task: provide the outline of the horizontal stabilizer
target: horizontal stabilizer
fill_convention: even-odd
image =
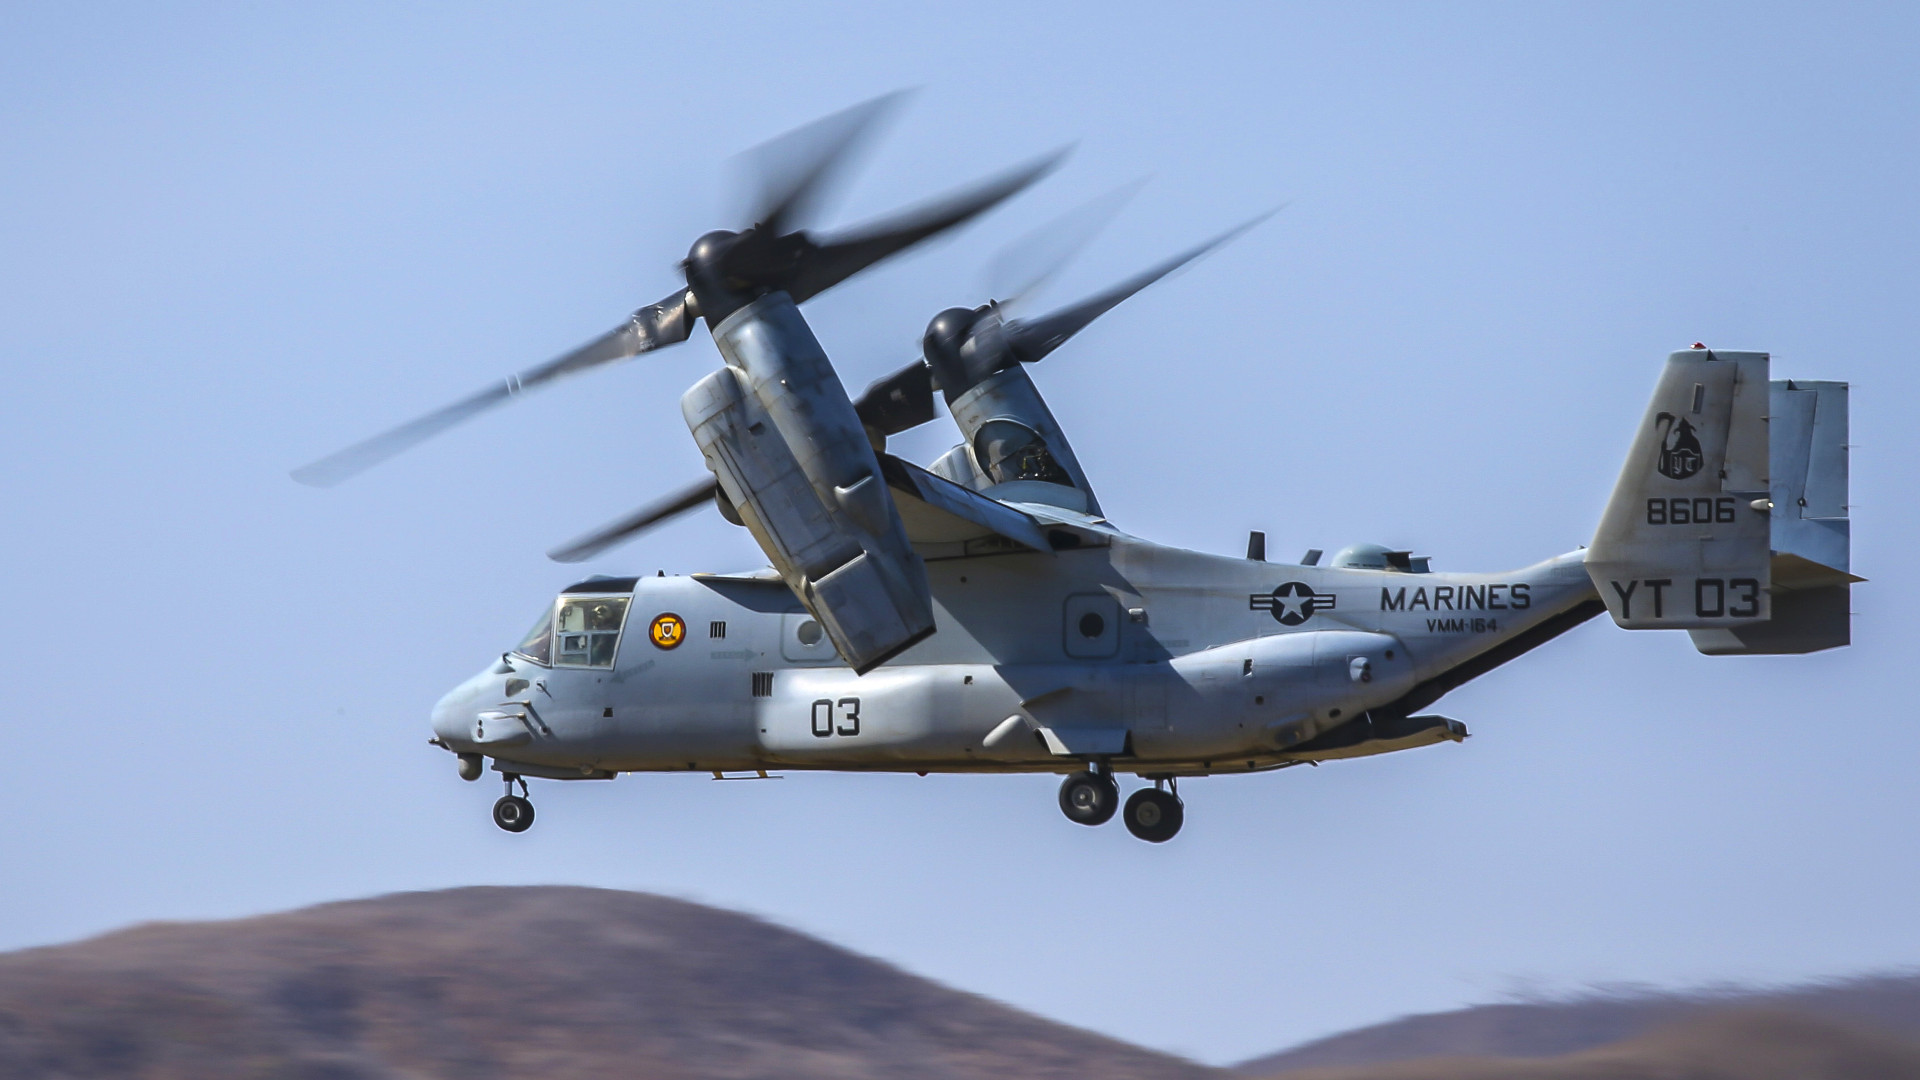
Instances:
[[[1698,651],[1708,655],[1762,655],[1805,654],[1850,644],[1850,589],[1845,583],[1778,592],[1772,599],[1770,620],[1734,627],[1692,630],[1689,635]]]

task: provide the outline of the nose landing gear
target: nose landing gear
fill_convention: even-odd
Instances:
[[[534,807],[525,796],[527,788],[523,779],[515,774],[505,774],[504,778],[507,791],[493,806],[493,818],[496,825],[503,830],[514,833],[524,832],[532,826],[535,816]],[[513,786],[518,782],[522,795],[513,795]]]

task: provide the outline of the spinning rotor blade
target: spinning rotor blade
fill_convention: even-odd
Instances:
[[[773,235],[783,235],[797,229],[820,205],[863,146],[873,136],[880,120],[897,107],[910,91],[901,90],[861,103],[786,133],[740,155],[739,162],[748,170],[759,189],[751,213],[750,224],[757,224]]]
[[[1065,148],[948,196],[840,236],[819,241],[807,240],[807,250],[795,260],[796,265],[783,285],[795,303],[801,303],[879,261],[978,216],[1047,175],[1062,162],[1071,148]]]
[[[1001,309],[1012,309],[1043,286],[1080,252],[1148,182],[1144,177],[1098,197],[1005,246],[988,267],[986,274],[987,294]]]
[[[1037,362],[1106,312],[1173,271],[1214,250],[1279,212],[1276,208],[1089,298],[1034,320],[1009,320],[1004,326],[1008,346],[1019,361],[1027,363]]]
[[[548,552],[549,559],[564,563],[581,562],[634,537],[655,525],[678,516],[712,502],[718,489],[718,483],[711,475],[630,514]]]
[[[988,292],[997,308],[1004,310],[1036,291],[1078,253],[1147,182],[1144,177],[1097,198],[1034,231],[1002,249],[987,271]],[[854,404],[863,425],[885,438],[931,421],[937,416],[932,370],[922,358],[869,385]]]
[[[471,417],[532,389],[573,373],[684,341],[689,335],[696,317],[684,290],[635,312],[626,323],[578,348],[455,403],[297,469],[291,474],[297,482],[327,488],[363,471]]]
[[[936,380],[949,403],[988,376],[1021,363],[1036,363],[1103,314],[1166,275],[1213,250],[1270,217],[1277,210],[1266,213],[1093,296],[1035,320],[1004,319],[1003,306],[995,301],[977,309],[950,309],[936,316],[923,340],[923,357],[870,385],[854,405],[865,427],[885,439],[935,418],[934,388]],[[1084,209],[1093,209],[1130,189],[1123,189]]]
[[[754,223],[742,232],[713,231],[696,242],[683,265],[688,287],[634,313],[627,323],[570,352],[441,409],[295,470],[292,478],[313,486],[330,487],[475,415],[562,376],[684,341],[699,317],[715,323],[758,296],[782,289],[798,304],[880,260],[977,216],[1046,175],[1065,156],[1063,151],[965,189],[946,198],[823,242],[798,229],[798,222],[822,200],[876,124],[905,94],[896,92],[850,108],[774,140],[747,154],[761,178]]]

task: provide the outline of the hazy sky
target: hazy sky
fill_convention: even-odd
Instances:
[[[978,5],[9,5],[0,16],[0,325],[7,393],[0,544],[12,820],[0,835],[0,948],[55,942],[140,920],[227,917],[398,889],[552,881],[660,891],[750,911],[1049,1016],[1211,1061],[1229,1061],[1350,1025],[1535,988],[1790,979],[1920,963],[1920,764],[1911,689],[1916,572],[1898,548],[1915,534],[1920,19],[1911,5]],[[794,776],[777,783],[717,783],[687,774],[535,788],[539,825],[510,837],[488,820],[497,783],[464,784],[426,738],[430,704],[509,645],[573,570],[542,552],[700,473],[677,397],[717,361],[707,341],[558,386],[330,492],[292,484],[288,469],[575,345],[667,291],[689,241],[731,220],[729,156],[813,117],[898,86],[922,87],[831,220],[882,212],[1073,139],[1080,149],[1060,175],[953,241],[865,275],[806,309],[849,385],[904,363],[935,310],[981,299],[982,270],[1005,241],[1096,193],[1149,173],[1154,181],[1053,288],[1067,301],[1282,200],[1286,211],[1215,258],[1127,304],[1035,370],[1113,520],[1136,534],[1225,553],[1262,527],[1277,557],[1364,540],[1414,547],[1444,569],[1517,567],[1586,542],[1665,354],[1693,342],[1772,351],[1775,374],[1854,382],[1855,647],[1809,658],[1706,659],[1679,633],[1624,633],[1601,619],[1440,703],[1475,731],[1468,743],[1273,775],[1190,781],[1186,832],[1162,848],[1064,820],[1049,777]],[[728,570],[761,564],[747,535],[704,513],[600,558],[587,572]],[[922,460],[948,445],[944,423],[910,440]],[[474,949],[515,931],[476,924]]]

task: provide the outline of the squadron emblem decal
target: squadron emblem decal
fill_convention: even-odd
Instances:
[[[1671,413],[1660,412],[1655,421],[1662,425],[1662,436],[1657,468],[1662,475],[1678,480],[1686,479],[1698,473],[1704,464],[1704,455],[1693,425],[1684,417],[1676,417]]]
[[[664,613],[657,616],[650,625],[650,638],[653,644],[662,649],[670,650],[681,644],[685,636],[685,622],[678,614]]]
[[[1306,584],[1295,580],[1278,585],[1270,594],[1251,594],[1249,606],[1251,610],[1268,610],[1282,625],[1295,626],[1305,623],[1315,612],[1336,607],[1336,597],[1331,594],[1317,594]]]

